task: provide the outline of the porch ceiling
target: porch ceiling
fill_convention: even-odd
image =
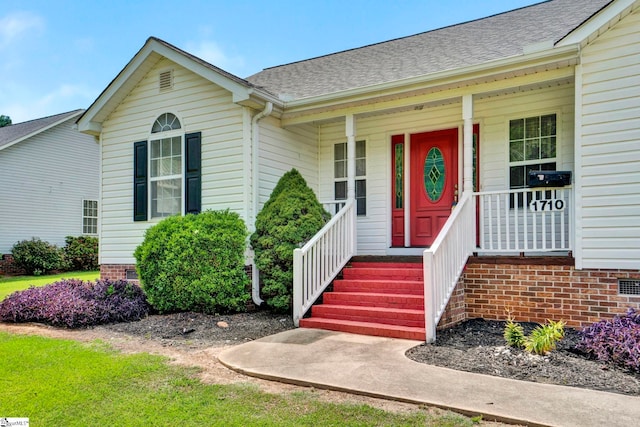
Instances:
[[[359,117],[367,117],[390,114],[460,102],[462,96],[472,94],[477,99],[568,84],[574,81],[575,67],[579,58],[571,54],[550,62],[534,63],[527,67],[508,67],[492,72],[478,72],[463,76],[445,77],[428,81],[409,82],[405,85],[394,88],[384,89],[371,88],[351,96],[314,103],[310,102],[303,106],[286,106],[282,118],[284,127],[298,124],[309,123],[319,124],[344,120],[345,114],[353,114]]]

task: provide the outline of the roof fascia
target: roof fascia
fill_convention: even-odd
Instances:
[[[33,137],[45,131],[57,126],[66,121],[74,118],[78,116],[83,113],[83,110],[78,110],[74,113],[64,117],[57,121],[35,131],[21,137],[15,140],[0,147],[0,151],[14,145],[19,143],[25,140]]]
[[[269,101],[282,105],[281,101],[271,95],[256,88],[243,85],[190,58],[182,53],[156,40],[151,38],[126,66],[121,72],[78,121],[78,127],[80,131],[98,136],[102,129],[102,123],[93,120],[102,109],[107,107],[109,100],[122,89],[126,81],[134,76],[136,72],[154,52],[195,73],[232,93],[233,102],[241,104],[255,105],[264,104]]]
[[[626,11],[634,8],[640,6],[640,1],[636,0],[615,0],[595,15],[571,32],[557,43],[556,46],[559,47],[576,44],[580,44],[587,40],[593,35],[608,25],[611,21],[615,20]]]
[[[353,98],[366,99],[366,95],[399,92],[404,88],[417,85],[441,84],[452,81],[460,81],[472,76],[487,75],[500,71],[520,68],[524,65],[530,66],[532,64],[556,61],[575,58],[579,52],[579,46],[575,45],[556,47],[544,50],[493,61],[468,67],[455,69],[369,86],[351,89],[339,92],[294,100],[285,103],[285,114],[297,110],[303,110],[309,108],[315,109],[322,106],[329,106]]]

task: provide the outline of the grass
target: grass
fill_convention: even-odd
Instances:
[[[253,385],[205,385],[196,378],[197,370],[167,364],[167,359],[147,354],[120,354],[99,341],[87,345],[73,341],[0,333],[0,352],[2,359],[0,366],[0,408],[2,417],[28,417],[32,425],[99,426],[109,425],[150,426],[178,425],[183,426],[319,426],[473,426],[475,421],[449,412],[420,409],[404,413],[387,412],[365,405],[327,403],[315,398],[312,391],[276,395],[262,392]]]
[[[75,272],[67,272],[60,274],[37,276],[18,276],[0,277],[0,300],[4,299],[8,295],[16,291],[27,289],[31,286],[43,286],[60,280],[64,278],[69,279],[94,280],[98,279],[100,274],[99,271],[79,271]]]

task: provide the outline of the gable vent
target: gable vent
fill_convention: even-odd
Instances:
[[[173,70],[167,70],[159,73],[159,87],[160,91],[164,91],[169,90],[173,88]]]
[[[618,279],[618,291],[620,295],[640,295],[640,280],[626,279]]]

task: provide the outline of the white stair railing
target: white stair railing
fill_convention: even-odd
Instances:
[[[426,341],[430,343],[435,341],[436,333],[436,327],[447,305],[455,287],[469,257],[475,249],[476,233],[476,217],[475,198],[468,192],[462,198],[439,233],[433,244],[423,253]]]
[[[327,224],[309,241],[301,248],[294,250],[293,259],[293,319],[295,326],[299,326],[299,321],[325,289],[343,268],[355,253],[356,243],[356,211],[354,201],[350,199]]]

